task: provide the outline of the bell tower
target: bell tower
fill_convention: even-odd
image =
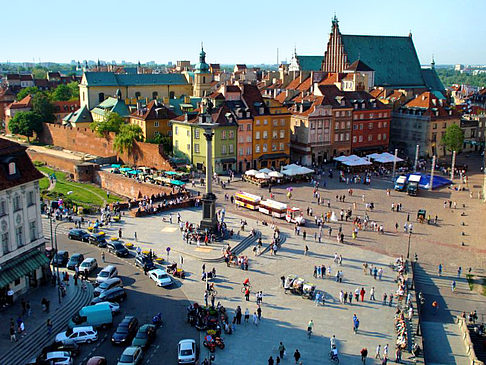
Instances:
[[[213,79],[213,75],[210,71],[209,66],[206,62],[206,53],[203,48],[203,44],[201,42],[201,50],[199,58],[199,62],[195,68],[193,90],[193,96],[200,97],[204,97],[206,93],[210,90]]]

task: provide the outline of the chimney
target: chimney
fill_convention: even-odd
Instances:
[[[188,121],[188,115],[186,112],[184,115],[184,120],[187,121]]]

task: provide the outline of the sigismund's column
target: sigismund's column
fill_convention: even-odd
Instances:
[[[206,192],[202,198],[202,214],[203,216],[200,225],[201,229],[208,229],[209,232],[217,233],[217,228],[218,222],[215,208],[216,196],[212,191],[212,140],[214,135],[212,119],[210,114],[202,114],[200,117],[200,125],[204,130],[204,136],[206,139]]]

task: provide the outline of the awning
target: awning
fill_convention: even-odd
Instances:
[[[219,161],[222,163],[236,163],[236,158],[224,158]]]
[[[257,159],[262,160],[271,160],[275,159],[288,158],[289,156],[288,154],[284,153],[276,153],[274,154],[264,154],[262,155]]]
[[[40,250],[34,249],[13,259],[9,261],[1,267],[0,274],[0,288],[6,286],[12,282],[23,277],[32,272],[40,267],[48,264],[49,260]]]

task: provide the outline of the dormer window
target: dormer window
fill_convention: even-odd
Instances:
[[[15,175],[17,172],[16,166],[15,162],[10,162],[8,165],[9,176],[10,175]]]

